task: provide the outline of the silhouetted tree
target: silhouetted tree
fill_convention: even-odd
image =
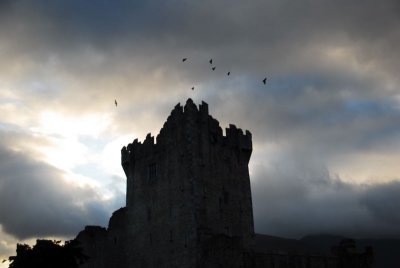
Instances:
[[[53,267],[62,268],[78,268],[88,257],[84,255],[78,241],[74,240],[66,241],[64,245],[61,245],[61,241],[43,240],[37,240],[35,245],[31,247],[25,244],[17,244],[16,255],[9,257],[10,264],[8,268],[55,268]]]

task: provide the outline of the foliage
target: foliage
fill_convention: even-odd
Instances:
[[[31,247],[25,244],[17,244],[16,255],[9,257],[10,264],[8,268],[78,268],[80,264],[87,260],[87,256],[84,255],[78,241],[74,240],[67,241],[62,246],[61,241],[43,240],[37,240],[35,245]]]

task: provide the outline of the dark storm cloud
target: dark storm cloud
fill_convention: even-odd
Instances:
[[[45,163],[33,159],[28,152],[11,150],[12,144],[5,144],[2,138],[0,147],[0,222],[4,231],[20,239],[41,236],[64,235],[74,235],[87,224],[100,224],[105,225],[109,216],[109,209],[101,201],[95,190],[89,186],[79,187],[64,181],[63,172]],[[1,136],[8,135],[13,133],[1,133]]]
[[[108,55],[120,49],[129,55],[146,51],[172,52],[174,57],[181,55],[199,57],[215,56],[219,60],[240,70],[263,67],[275,68],[291,61],[294,66],[301,57],[300,52],[304,52],[315,45],[340,44],[349,44],[352,40],[358,49],[366,49],[366,54],[361,56],[368,58],[382,58],[394,64],[390,59],[399,56],[393,45],[398,41],[399,5],[397,1],[331,1],[327,0],[316,3],[312,1],[292,2],[294,1],[253,1],[249,3],[241,1],[208,1],[196,2],[171,0],[167,1],[98,1],[94,2],[70,1],[19,1],[6,5],[8,15],[3,20],[2,31],[13,45],[12,49],[22,50],[31,55],[43,56],[68,52],[72,56],[89,47]],[[158,57],[171,58],[167,53],[159,53]],[[385,53],[387,48],[392,48],[390,56]]]
[[[258,145],[267,142],[284,142],[291,143],[294,148],[301,149],[310,154],[319,154],[328,161],[328,157],[355,151],[396,152],[399,148],[397,141],[400,136],[400,111],[395,100],[389,96],[379,95],[371,91],[374,86],[357,79],[350,80],[337,76],[328,77],[316,75],[288,76],[271,81],[268,87],[264,87],[260,84],[254,85],[253,90],[243,90],[239,89],[229,93],[228,90],[218,90],[212,98],[210,106],[217,110],[218,118],[233,118],[237,124],[252,131],[254,140]],[[223,123],[227,125],[231,121]],[[350,84],[352,88],[348,88]]]
[[[400,182],[392,182],[384,184],[368,185],[355,185],[343,182],[337,177],[330,174],[326,168],[317,168],[315,162],[310,166],[299,158],[295,158],[294,163],[285,159],[285,163],[280,165],[277,164],[268,170],[258,170],[253,178],[253,201],[256,231],[262,233],[270,233],[290,237],[300,238],[306,234],[326,233],[356,237],[399,237],[400,231],[400,219],[398,215]]]
[[[378,4],[374,1],[357,1],[347,2],[327,1],[294,3],[290,1],[253,1],[249,3],[241,1],[204,1],[200,2],[180,1],[100,1],[94,2],[70,1],[16,1],[4,6],[5,11],[0,28],[3,37],[4,73],[34,65],[25,71],[32,77],[23,81],[23,88],[29,88],[32,80],[41,82],[54,97],[61,96],[69,106],[78,98],[75,93],[83,87],[88,94],[76,108],[94,108],[90,99],[96,99],[98,106],[110,93],[110,87],[124,96],[137,97],[135,85],[145,80],[155,80],[157,84],[145,84],[148,93],[141,97],[154,100],[155,95],[176,91],[173,85],[181,83],[207,86],[217,80],[229,70],[241,81],[247,78],[258,81],[268,74],[273,78],[280,73],[318,73],[326,75],[338,70],[334,63],[318,54],[327,47],[350,47],[354,57],[362,63],[377,65],[389,74],[396,72],[399,55],[395,47],[399,37],[398,5],[396,1],[382,1]],[[49,81],[49,77],[57,77],[57,70],[75,83],[76,79],[82,84],[75,89],[69,87],[70,94],[50,90],[59,87],[59,81]],[[59,102],[50,97],[48,91],[44,94],[29,94],[38,101],[47,100],[52,107],[58,107]],[[215,73],[210,74],[208,63],[210,57],[214,58],[218,67]],[[103,78],[108,76],[110,81],[107,88],[96,85]],[[190,57],[184,68],[179,60],[183,57]],[[157,80],[152,74],[159,69],[163,75]],[[340,76],[345,76],[349,70],[341,70]],[[255,85],[243,84],[245,88],[251,89]],[[367,91],[377,91],[373,87]]]
[[[292,236],[299,236],[317,231],[361,235],[399,235],[399,218],[390,214],[396,212],[398,183],[357,186],[343,182],[328,172],[330,161],[351,153],[370,151],[383,153],[394,152],[398,149],[400,111],[395,97],[399,93],[398,84],[400,29],[400,5],[398,1],[246,1],[110,1],[44,1],[19,1],[0,1],[0,51],[2,58],[0,69],[3,75],[13,77],[30,105],[41,108],[45,102],[48,109],[63,109],[69,113],[80,113],[84,110],[101,111],[119,95],[119,105],[114,127],[125,130],[134,124],[134,132],[149,128],[148,124],[161,126],[164,118],[155,118],[169,113],[171,107],[185,96],[176,89],[196,85],[195,94],[210,104],[210,112],[225,126],[231,122],[252,131],[255,145],[253,160],[255,164],[252,180],[257,231]],[[7,231],[21,237],[36,234],[73,233],[79,224],[96,222],[96,217],[103,219],[103,208],[90,199],[82,206],[58,201],[97,195],[92,190],[58,186],[52,178],[60,178],[61,172],[31,159],[29,155],[11,151],[2,143],[0,157],[9,160],[0,165],[1,184],[16,192],[24,190],[29,194],[17,198],[8,191],[2,194],[2,215],[12,215],[0,221]],[[276,159],[263,159],[268,168],[258,166],[265,156],[261,150],[268,143],[285,143]],[[37,216],[26,232],[21,226],[39,211],[43,213],[49,228]],[[211,56],[218,66],[215,72],[210,71],[208,61]],[[267,75],[269,79],[266,88],[260,80]],[[55,223],[59,216],[66,223],[62,226]],[[231,80],[227,80],[224,73],[232,70]],[[182,64],[181,57],[189,57],[187,64]],[[43,204],[53,204],[46,210],[41,209]],[[11,211],[4,205],[13,203]],[[388,89],[386,84],[394,84],[394,88]]]
[[[396,211],[399,211],[400,207],[400,182],[392,182],[368,188],[362,196],[361,195],[360,203],[367,208],[370,213],[376,218],[390,226],[394,229],[398,229],[400,221],[400,214]]]

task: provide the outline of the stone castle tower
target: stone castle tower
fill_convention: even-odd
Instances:
[[[207,252],[209,247],[215,243],[227,243],[244,248],[248,247],[254,235],[252,204],[248,166],[252,150],[251,134],[247,130],[245,134],[231,124],[224,136],[218,122],[208,114],[208,106],[204,101],[198,108],[190,98],[183,107],[178,104],[174,109],[155,140],[149,133],[143,143],[135,141],[122,149],[122,166],[127,177],[127,195],[126,200],[127,234],[132,240],[129,262],[134,267],[139,267],[144,263],[149,267],[203,267],[203,263],[212,252]],[[216,237],[224,237],[225,241],[214,241]],[[210,262],[219,260],[210,258]]]
[[[252,151],[252,139],[249,130],[244,133],[233,125],[228,127],[224,136],[218,121],[208,114],[208,105],[204,102],[198,107],[189,98],[183,108],[180,104],[175,106],[156,139],[149,134],[142,143],[137,140],[120,150],[122,166],[127,178],[126,207],[115,211],[110,220],[108,229],[88,225],[78,236],[86,252],[92,259],[81,267],[110,268],[141,267],[145,268],[156,267],[244,267],[245,252],[248,252],[254,236],[253,213],[248,164]]]
[[[333,256],[323,255],[299,241],[263,235],[254,234],[253,215],[248,163],[252,152],[251,132],[244,132],[233,125],[228,127],[224,136],[219,123],[208,114],[208,105],[204,102],[198,107],[189,98],[183,108],[179,103],[172,111],[156,139],[149,134],[142,143],[137,140],[121,149],[121,162],[127,178],[126,206],[114,212],[110,219],[108,229],[97,226],[88,226],[75,237],[82,245],[85,254],[91,258],[79,267],[84,268],[234,268],[297,267],[335,268],[340,267],[371,267],[371,254],[361,254],[339,250],[342,255]]]

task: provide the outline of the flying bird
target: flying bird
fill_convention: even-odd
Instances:
[[[216,68],[217,67],[212,67],[213,72]]]
[[[115,104],[116,108],[118,104],[115,98]]]
[[[7,261],[5,258],[2,262],[3,263]]]
[[[211,65],[213,60],[211,59],[210,59],[209,62]]]
[[[183,57],[182,62],[184,62],[188,59],[186,58],[184,58]]]
[[[194,90],[194,86],[190,89]]]
[[[228,77],[230,74],[230,72],[228,72],[227,75]]]
[[[267,84],[266,83],[267,78],[265,78],[262,80],[263,84]]]

